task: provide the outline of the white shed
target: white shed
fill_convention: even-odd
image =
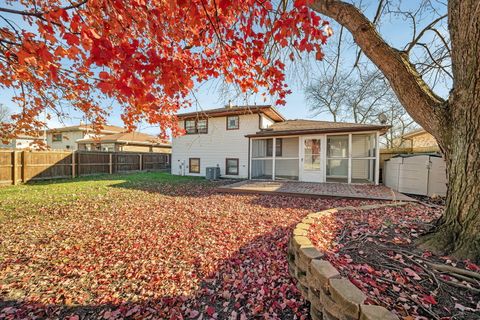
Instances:
[[[439,155],[421,154],[419,155],[400,155],[385,161],[384,170],[384,184],[389,187],[400,192],[412,194],[432,196],[436,195],[445,196],[447,189],[446,169],[444,160]]]

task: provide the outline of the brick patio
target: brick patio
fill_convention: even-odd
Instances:
[[[402,201],[416,201],[416,200],[382,185],[355,184],[335,183],[319,183],[288,181],[258,181],[246,180],[217,188],[219,192],[273,194],[318,197],[331,197],[354,198],[379,200]]]

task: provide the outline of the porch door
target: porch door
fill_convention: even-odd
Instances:
[[[311,182],[323,182],[323,169],[324,165],[322,159],[322,136],[309,136],[301,138],[301,155],[302,153],[301,161],[302,173],[301,180]]]

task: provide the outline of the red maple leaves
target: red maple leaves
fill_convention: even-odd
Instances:
[[[25,0],[14,15],[22,18],[31,26],[20,33],[7,24],[0,28],[3,38],[1,55],[4,61],[0,67],[0,85],[17,90],[15,101],[22,107],[22,112],[14,116],[15,123],[0,127],[1,136],[30,131],[42,124],[39,115],[45,109],[61,115],[59,103],[63,102],[83,112],[96,126],[103,122],[108,110],[101,102],[105,97],[113,98],[123,109],[123,120],[130,129],[140,119],[145,118],[151,123],[159,124],[162,129],[172,128],[176,134],[175,112],[189,104],[187,97],[194,88],[195,83],[220,77],[236,85],[242,91],[262,92],[279,97],[276,103],[281,104],[289,91],[285,84],[283,52],[316,52],[318,60],[323,57],[321,47],[331,33],[321,18],[307,7],[310,1],[298,0],[289,3],[253,0],[136,1],[98,0],[80,1],[64,8],[64,1],[41,0],[34,3]]]

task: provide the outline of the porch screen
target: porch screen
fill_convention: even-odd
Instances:
[[[272,179],[273,175],[273,159],[272,154],[268,152],[268,147],[273,144],[273,139],[253,139],[252,142],[252,160],[251,177],[254,179]]]
[[[374,182],[375,178],[376,150],[375,148],[376,144],[376,134],[352,134],[352,145],[351,180],[354,183],[368,183]]]
[[[330,136],[327,136],[327,162],[326,175],[327,181],[347,182],[348,178],[348,157],[349,159],[348,151],[349,147],[348,145],[349,139],[349,135],[334,135]]]

